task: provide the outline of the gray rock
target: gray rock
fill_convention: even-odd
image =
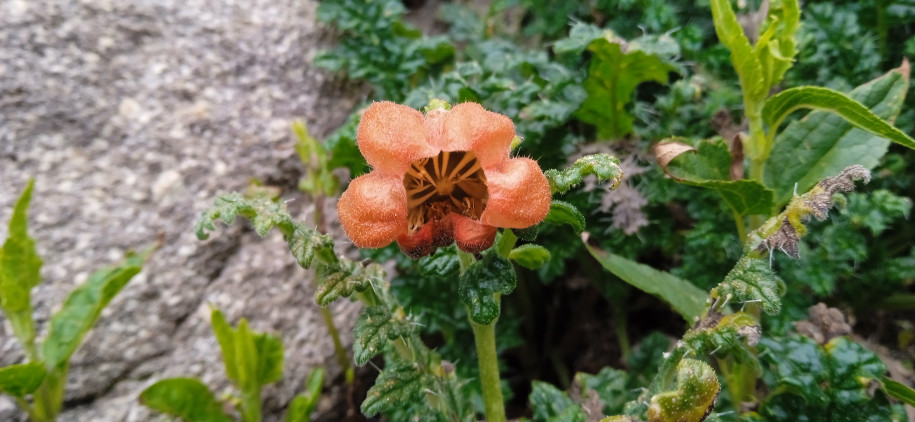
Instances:
[[[295,119],[304,119],[319,137],[341,123],[356,99],[310,65],[325,33],[315,23],[316,0],[9,0],[0,2],[0,223],[0,239],[5,238],[12,205],[30,177],[37,178],[30,214],[30,231],[45,262],[41,272],[45,282],[32,291],[38,327],[44,336],[47,320],[73,287],[85,281],[92,271],[119,262],[125,250],[142,248],[160,238],[165,241],[140,274],[112,302],[73,359],[61,421],[142,421],[154,417],[135,400],[141,390],[165,376],[201,376],[217,394],[228,389],[217,344],[209,327],[209,303],[221,308],[232,323],[245,316],[256,329],[278,333],[286,346],[285,379],[265,391],[267,420],[275,420],[315,366],[328,366],[330,379],[339,373],[318,307],[314,304],[312,275],[296,266],[277,233],[263,240],[241,223],[220,230],[204,243],[192,234],[192,224],[220,191],[242,190],[253,178],[281,188],[293,212],[302,219],[309,214],[309,200],[294,188],[304,168],[296,157],[289,125]],[[0,366],[22,361],[22,352],[6,320],[0,320]],[[345,300],[331,307],[343,333],[349,333],[359,308]],[[0,398],[0,420],[15,420],[12,401]]]

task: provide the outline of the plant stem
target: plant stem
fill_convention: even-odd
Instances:
[[[262,418],[261,407],[260,388],[257,388],[252,391],[242,392],[242,420],[245,422],[261,422]]]
[[[349,374],[351,370],[349,357],[343,346],[340,338],[339,331],[336,327],[331,312],[325,307],[320,307],[323,318],[328,332],[332,339],[337,360],[344,374]],[[325,195],[314,195],[314,221],[317,231],[323,233],[327,233],[327,225],[324,216],[323,210],[325,202]],[[316,271],[314,280],[317,286],[317,273]],[[348,383],[351,383],[352,377],[347,376]]]
[[[478,357],[478,362],[484,402],[486,421],[491,422],[505,422],[506,418],[499,374],[495,338],[495,321],[487,325],[481,325],[470,321],[473,329]]]
[[[734,212],[733,215],[739,237],[740,243],[742,245],[746,243],[747,235],[745,224],[743,218],[743,216],[738,214],[739,213]]]

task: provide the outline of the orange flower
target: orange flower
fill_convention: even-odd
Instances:
[[[455,241],[460,249],[474,254],[493,245],[497,227],[524,228],[539,223],[548,214],[551,197],[549,185],[536,161],[528,158],[510,158],[510,145],[515,135],[513,123],[505,116],[485,110],[477,103],[463,103],[449,110],[437,109],[423,114],[409,107],[389,102],[375,102],[365,110],[357,132],[358,148],[374,170],[353,180],[338,201],[338,214],[345,232],[357,247],[381,248],[395,240],[406,254],[415,258],[430,254],[437,248]]]

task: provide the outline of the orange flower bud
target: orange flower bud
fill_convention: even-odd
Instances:
[[[536,161],[526,158],[510,158],[510,144],[515,135],[514,126],[506,116],[487,111],[475,103],[460,104],[449,110],[436,109],[424,115],[409,107],[388,102],[376,102],[366,109],[357,133],[359,148],[373,169],[371,173],[355,178],[338,202],[338,212],[344,229],[356,246],[372,248],[385,246],[396,239],[403,252],[414,258],[430,254],[437,248],[454,242],[464,251],[478,253],[492,246],[497,227],[516,228],[529,227],[542,221],[548,212],[551,199],[549,185]]]

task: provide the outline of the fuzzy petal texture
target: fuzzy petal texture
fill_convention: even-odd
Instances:
[[[551,193],[548,181],[542,172],[537,162],[529,158],[515,158],[506,161],[500,165],[485,170],[489,195],[488,201],[480,219],[481,224],[499,227],[510,228],[524,228],[529,227],[542,221],[549,211],[551,200]]]
[[[415,259],[431,254],[436,248],[448,246],[454,241],[451,216],[447,216],[440,221],[428,221],[420,230],[413,234],[402,234],[397,239],[398,245],[405,254]]]
[[[343,229],[356,246],[362,248],[377,248],[386,246],[407,231],[407,206],[406,193],[402,180],[398,177],[386,176],[376,171],[353,179],[338,201],[338,213]]]
[[[460,249],[466,252],[473,253],[478,253],[487,249],[493,245],[497,229],[496,227],[482,224],[478,221],[472,219],[461,215],[452,213],[452,219],[455,242]]]
[[[365,110],[357,130],[357,141],[360,151],[374,171],[402,177],[412,161],[438,154],[439,150],[428,143],[429,133],[422,113],[410,107],[385,101],[373,103]]]
[[[462,103],[452,108],[442,123],[442,131],[441,144],[435,145],[443,151],[473,151],[476,155],[484,169],[497,165],[508,159],[510,150],[510,145],[515,133],[514,125],[510,119],[503,115],[485,110],[482,106],[476,103]]]

